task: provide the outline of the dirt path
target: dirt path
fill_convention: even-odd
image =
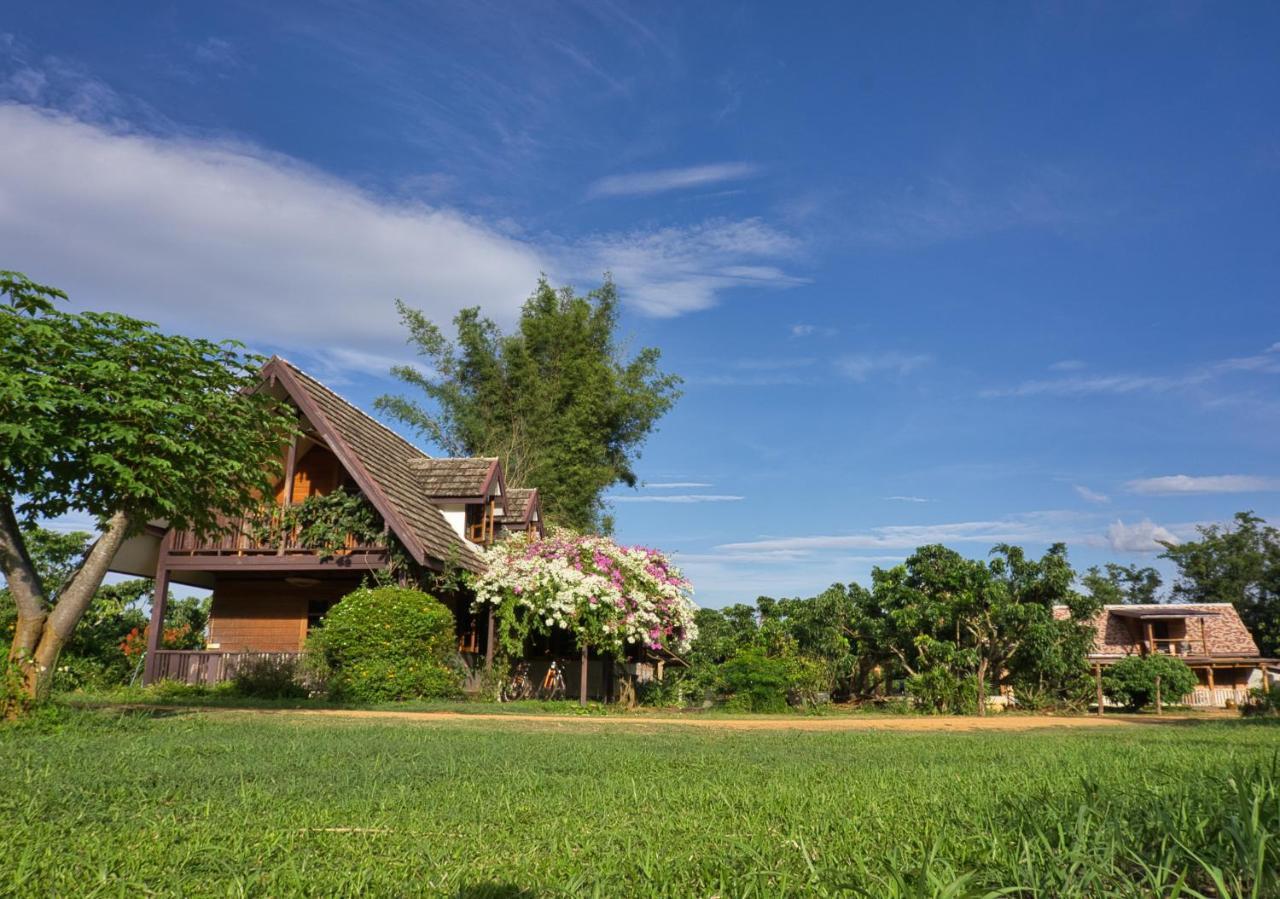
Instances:
[[[1062,729],[1135,727],[1145,725],[1168,726],[1210,720],[1209,715],[1166,715],[1162,717],[1110,714],[1100,718],[1096,716],[1060,717],[996,714],[985,718],[965,717],[886,716],[744,717],[738,718],[694,715],[678,716],[639,713],[631,715],[585,716],[509,713],[480,713],[313,709],[304,710],[188,708],[182,710],[204,714],[225,714],[313,719],[328,718],[440,723],[475,722],[534,724],[557,728],[658,726],[688,727],[743,731],[767,730],[828,731],[915,731],[954,732],[998,731],[1012,732],[1042,729]]]

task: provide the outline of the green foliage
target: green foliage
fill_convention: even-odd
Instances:
[[[421,394],[425,402],[402,396],[383,396],[375,405],[454,455],[501,456],[509,483],[539,488],[547,520],[583,532],[606,527],[602,495],[613,484],[635,485],[634,463],[645,439],[678,397],[679,378],[658,371],[659,350],[645,347],[627,361],[617,343],[618,297],[612,280],[582,297],[567,287],[556,291],[544,278],[524,306],[516,332],[505,335],[476,308],[462,310],[454,320],[456,339],[451,342],[423,313],[397,301],[402,321],[432,374],[405,365],[393,369],[394,376]]]
[[[1083,585],[1098,605],[1129,604],[1151,604],[1159,601],[1158,594],[1163,580],[1155,568],[1134,565],[1124,566],[1113,563],[1107,563],[1104,571],[1093,565],[1081,579]]]
[[[913,700],[915,708],[933,714],[974,714],[977,710],[977,682],[975,677],[961,674],[944,665],[934,665],[908,677],[905,683],[906,694]]]
[[[767,655],[762,648],[754,647],[738,652],[719,666],[719,677],[722,690],[730,696],[730,707],[756,712],[776,713],[786,711],[788,696],[795,682],[794,666],[788,658]]]
[[[1104,692],[1109,699],[1134,710],[1154,705],[1156,694],[1156,678],[1159,677],[1162,700],[1166,705],[1180,703],[1183,697],[1194,690],[1198,682],[1196,675],[1181,659],[1158,653],[1147,656],[1130,655],[1104,670],[1103,679]]]
[[[242,662],[235,670],[231,682],[237,694],[248,697],[267,699],[285,699],[304,698],[309,694],[301,682],[298,662],[293,658],[280,658],[269,656],[261,656]]]
[[[1249,691],[1249,699],[1242,708],[1242,712],[1247,716],[1254,717],[1280,717],[1280,685],[1276,685],[1267,690],[1256,688]]]
[[[327,685],[333,697],[358,701],[382,701],[415,698],[434,698],[458,695],[461,689],[460,673],[454,665],[456,654],[455,620],[451,611],[429,594],[402,586],[362,587],[342,599],[324,618],[323,626],[312,635],[308,649],[322,660],[328,674]]]
[[[51,288],[37,288],[8,272],[4,284],[19,283],[11,305],[0,305],[0,495],[18,502],[20,515],[54,517],[75,510],[103,519],[123,511],[138,525],[161,518],[180,528],[214,531],[219,514],[233,516],[254,505],[255,497],[270,491],[279,469],[279,449],[294,425],[267,393],[256,390],[258,357],[241,353],[239,344],[162,334],[149,323],[112,313],[67,313],[30,299],[59,294]]]
[[[1231,602],[1253,635],[1263,656],[1280,656],[1280,531],[1251,512],[1239,512],[1230,526],[1211,525],[1199,527],[1200,540],[1167,546],[1161,557],[1172,560],[1178,567],[1178,578],[1173,587],[1173,596],[1178,601],[1199,603]]]

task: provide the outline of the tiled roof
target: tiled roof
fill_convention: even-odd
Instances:
[[[402,437],[290,363],[280,360],[288,367],[339,438],[357,459],[386,500],[402,518],[428,555],[439,560],[447,560],[473,571],[483,570],[484,564],[478,553],[456,533],[422,488],[415,464],[431,459]]]
[[[514,488],[508,487],[505,499],[506,513],[500,516],[500,520],[506,522],[523,523],[530,512],[530,505],[537,493],[536,488]]]
[[[485,488],[497,459],[492,457],[446,458],[431,458],[423,456],[413,460],[410,464],[420,488],[430,497],[475,497],[484,495]]]
[[[1191,616],[1186,619],[1187,637],[1194,647],[1198,649],[1200,637],[1200,620],[1204,621],[1204,634],[1210,656],[1243,657],[1259,656],[1258,646],[1231,603],[1171,604],[1107,605],[1093,622],[1096,633],[1092,655],[1101,659],[1119,657],[1139,651],[1144,638],[1142,622],[1136,616],[1146,613],[1177,616],[1180,612]],[[1054,608],[1055,617],[1064,618],[1069,614],[1064,606]]]

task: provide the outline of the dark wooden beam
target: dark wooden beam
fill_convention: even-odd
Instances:
[[[162,554],[163,564],[169,571],[253,571],[286,572],[292,570],[314,572],[318,570],[329,571],[355,571],[376,570],[386,567],[388,560],[387,552],[356,554],[323,559],[317,555],[297,554],[279,555],[275,554],[249,555],[214,555]]]
[[[1101,717],[1104,713],[1104,695],[1102,681],[1102,666],[1099,664],[1095,664],[1094,669],[1096,689],[1097,709],[1097,714]]]
[[[154,681],[157,673],[158,653],[163,644],[163,625],[169,586],[169,573],[166,563],[165,549],[172,536],[171,530],[166,536],[162,544],[155,577],[150,624],[147,636],[147,645],[144,665],[143,684],[148,685]]]
[[[494,609],[492,603],[486,604],[487,610],[487,632],[485,654],[485,667],[486,671],[492,671],[495,652],[495,639],[496,633]]]

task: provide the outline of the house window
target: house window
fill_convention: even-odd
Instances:
[[[309,634],[316,628],[322,626],[323,617],[325,616],[334,604],[334,600],[318,599],[313,599],[308,601],[307,616],[307,633]]]

